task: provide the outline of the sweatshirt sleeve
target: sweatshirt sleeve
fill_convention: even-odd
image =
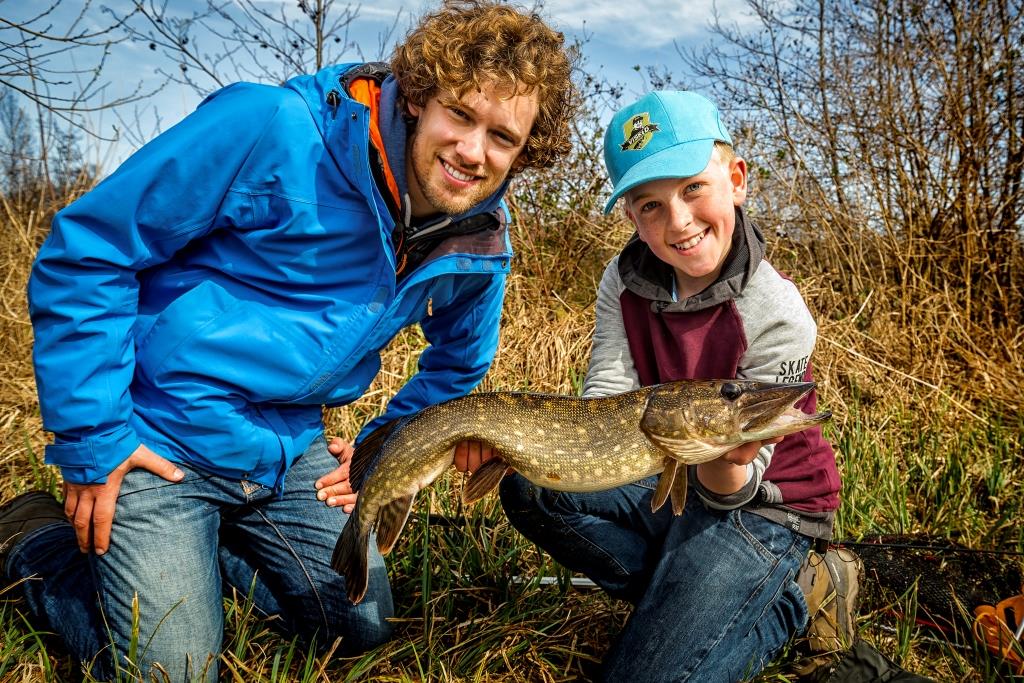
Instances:
[[[606,268],[598,288],[595,315],[595,324],[590,361],[583,388],[583,397],[598,397],[611,395],[640,388],[640,381],[630,352],[621,310],[620,296],[624,289],[618,270],[618,257],[614,257]]]
[[[139,272],[165,261],[190,242],[215,229],[244,221],[244,216],[226,215],[222,205],[238,172],[272,116],[277,104],[259,93],[277,89],[238,83],[210,96],[192,114],[139,150],[98,186],[55,215],[50,234],[37,255],[28,284],[29,309],[34,331],[34,366],[44,428],[55,433],[55,442],[46,448],[46,462],[61,466],[65,480],[75,483],[100,483],[139,446],[139,438],[130,425],[133,407],[130,389],[135,363],[133,328],[139,306]],[[245,207],[245,202],[229,202],[230,206]]]

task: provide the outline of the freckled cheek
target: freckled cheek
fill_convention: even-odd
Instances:
[[[665,226],[653,220],[648,219],[639,224],[638,231],[643,241],[649,244],[655,243],[663,241],[665,233]]]

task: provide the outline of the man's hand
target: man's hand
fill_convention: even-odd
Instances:
[[[344,512],[350,514],[354,509],[358,494],[353,490],[349,477],[350,465],[354,449],[352,445],[338,437],[334,437],[328,444],[328,451],[338,459],[339,465],[336,469],[318,479],[314,484],[317,491],[317,499],[323,501],[330,507],[342,506]]]
[[[457,470],[461,472],[467,472],[471,474],[477,470],[482,464],[495,457],[496,453],[490,446],[481,442],[468,440],[460,442],[456,445],[454,457],[454,464]]]
[[[137,468],[142,468],[171,482],[179,482],[185,474],[170,461],[158,455],[142,444],[133,453],[107,476],[107,482],[103,484],[76,484],[64,482],[65,514],[74,527],[80,551],[84,553],[94,550],[98,556],[108,551],[116,503],[122,481],[126,473]]]

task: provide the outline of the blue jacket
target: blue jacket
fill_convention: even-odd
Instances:
[[[379,350],[403,327],[418,322],[429,345],[419,358],[419,370],[392,399],[380,422],[471,391],[486,372],[497,348],[499,319],[511,252],[505,226],[469,241],[473,249],[441,249],[396,284],[393,220],[372,178],[368,158],[368,108],[349,98],[339,81],[350,64],[291,80],[282,87],[238,83],[212,94],[188,117],[137,152],[94,189],[58,213],[34,265],[29,284],[30,311],[35,333],[35,368],[44,427],[55,433],[55,443],[46,448],[46,462],[60,466],[67,482],[99,483],[141,443],[167,458],[222,475],[279,487],[288,467],[322,431],[321,406],[345,405],[362,395],[380,368]],[[504,213],[499,201],[505,187],[477,210]],[[392,146],[405,132],[386,131]]]

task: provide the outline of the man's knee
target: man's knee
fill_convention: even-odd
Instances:
[[[331,624],[328,633],[317,630],[311,633],[298,634],[302,640],[312,640],[318,652],[322,653],[331,649],[337,641],[336,653],[341,656],[352,656],[361,654],[385,644],[393,638],[393,627],[390,622],[376,614],[355,611],[348,614],[344,620],[339,620]]]
[[[329,567],[315,567],[324,572],[314,584],[315,589],[302,593],[294,594],[280,601],[283,608],[283,630],[292,632],[305,641],[315,641],[317,648],[323,652],[340,640],[337,650],[338,654],[351,655],[358,654],[382,645],[392,638],[393,627],[389,620],[394,616],[393,598],[383,558],[373,551],[369,558],[370,563],[367,593],[357,605],[348,600],[343,577],[339,576]],[[317,614],[320,618],[310,618]]]
[[[393,637],[393,625],[378,614],[357,614],[339,628],[338,635],[341,639],[338,648],[339,655],[350,656],[360,654],[380,646],[388,642]],[[323,645],[331,645],[336,638],[329,643]]]

